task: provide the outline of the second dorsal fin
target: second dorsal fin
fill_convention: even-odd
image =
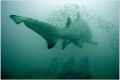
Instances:
[[[68,16],[66,25],[70,25],[72,22],[70,16],[69,18]]]
[[[80,15],[78,11],[77,20],[80,19]]]

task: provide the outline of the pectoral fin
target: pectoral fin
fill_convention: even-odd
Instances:
[[[87,42],[94,45],[97,45],[98,43],[94,41],[91,39],[90,38]]]

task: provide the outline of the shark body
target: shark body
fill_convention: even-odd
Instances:
[[[11,17],[16,24],[20,24],[22,22],[29,28],[34,31],[40,35],[47,41],[48,45],[48,49],[49,49],[55,46],[55,45],[59,39],[62,39],[62,49],[63,49],[69,44],[70,44],[72,41],[74,45],[81,48],[84,46],[83,43],[86,42],[90,43],[94,45],[97,45],[97,42],[96,42],[91,39],[92,37],[92,33],[88,24],[85,20],[80,17],[79,13],[78,12],[77,19],[72,22],[70,17],[67,18],[67,22],[66,25],[64,29],[60,29],[60,28],[49,24],[44,22],[40,21],[30,18],[20,16],[14,15],[10,15],[10,19]]]

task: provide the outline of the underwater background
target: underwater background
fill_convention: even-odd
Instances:
[[[75,0],[76,1],[66,0],[67,1],[59,0],[58,1],[52,0],[51,1],[45,0],[40,0],[38,1],[1,1],[1,75],[2,79],[118,79],[119,77],[119,1],[82,1],[84,0],[79,1]],[[22,23],[18,25],[15,24],[11,18],[10,20],[10,15],[18,15],[35,19],[46,22],[61,28],[61,30],[65,26],[67,19],[67,17],[71,17],[72,21],[74,21],[77,17],[77,13],[79,12],[81,17],[87,21],[89,25],[93,35],[92,39],[93,38],[97,43],[98,41],[98,45],[93,45],[86,43],[83,44],[86,45],[82,48],[79,48],[72,44],[68,45],[63,51],[62,48],[62,42],[63,41],[59,40],[55,47],[51,49],[47,49],[47,43],[41,36],[37,34],[33,31],[28,28]]]

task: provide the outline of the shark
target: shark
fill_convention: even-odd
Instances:
[[[79,12],[78,12],[77,16],[76,14],[77,17],[73,22],[70,17],[67,17],[67,23],[65,24],[65,28],[62,29],[56,26],[54,26],[48,23],[34,19],[26,17],[24,17],[16,15],[10,15],[10,18],[14,20],[13,21],[17,24],[19,24],[23,22],[26,26],[38,34],[44,38],[42,39],[45,39],[48,45],[48,49],[50,49],[54,47],[60,38],[61,40],[62,38],[62,49],[65,49],[67,45],[69,45],[71,42],[76,46],[80,48],[84,47],[84,43],[86,42],[91,44],[93,45],[97,45],[98,43],[93,40],[92,37],[92,33],[88,24],[85,20],[81,18]]]

